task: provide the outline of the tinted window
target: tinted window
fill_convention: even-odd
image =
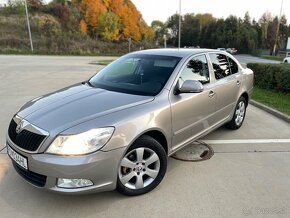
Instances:
[[[221,79],[230,75],[231,75],[231,73],[230,68],[228,63],[227,58],[225,55],[221,54],[209,54],[213,67],[214,72],[216,80],[217,79]]]
[[[209,83],[210,81],[208,64],[205,55],[201,55],[193,58],[189,61],[188,62],[186,66],[183,70],[180,76],[179,81],[180,87],[184,81],[189,80],[195,80],[199,81],[203,84]]]
[[[232,74],[238,73],[239,69],[237,63],[235,61],[228,57],[228,60],[231,71],[231,75]]]
[[[154,55],[144,55],[132,54],[123,57],[114,62],[102,70],[92,78],[91,77],[90,83],[95,87],[109,90],[118,92],[122,92],[130,94],[143,95],[148,95],[153,96],[158,94],[164,86],[167,81],[171,75],[176,66],[179,62],[181,58],[177,57]]]

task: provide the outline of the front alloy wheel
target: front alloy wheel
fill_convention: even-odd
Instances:
[[[126,195],[138,195],[143,194],[150,191],[156,187],[161,181],[166,171],[167,163],[167,157],[165,152],[163,148],[157,141],[152,138],[148,136],[143,136],[136,141],[124,156],[121,161],[118,171],[118,175],[117,190]]]

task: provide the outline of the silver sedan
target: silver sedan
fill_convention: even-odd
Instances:
[[[35,187],[62,193],[86,193],[112,190],[116,189],[125,195],[139,195],[150,191],[156,187],[164,177],[167,166],[167,157],[195,140],[224,125],[233,130],[239,129],[242,125],[246,114],[246,110],[253,88],[253,71],[242,67],[234,57],[224,51],[201,49],[158,49],[135,52],[124,56],[113,62],[87,81],[64,88],[53,93],[41,96],[26,103],[13,117],[9,126],[7,136],[7,142],[8,154],[17,173]]]

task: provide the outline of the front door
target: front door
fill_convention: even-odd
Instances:
[[[215,103],[216,97],[212,90],[213,86],[210,82],[210,76],[208,64],[207,59],[205,55],[200,55],[192,58],[187,62],[181,71],[178,80],[180,88],[185,80],[197,80],[201,82],[204,86],[204,91],[200,93],[184,93],[176,95],[173,93],[171,93],[170,98],[171,107],[172,111],[172,129],[173,133],[172,148],[174,150],[185,144],[189,142],[208,128],[213,125],[214,121],[212,116],[214,112],[215,108]]]

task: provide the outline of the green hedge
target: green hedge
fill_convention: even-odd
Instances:
[[[290,64],[268,64],[254,63],[250,63],[246,66],[254,71],[254,80],[255,86],[266,89],[275,90],[280,92],[284,92],[289,93],[290,91]]]

